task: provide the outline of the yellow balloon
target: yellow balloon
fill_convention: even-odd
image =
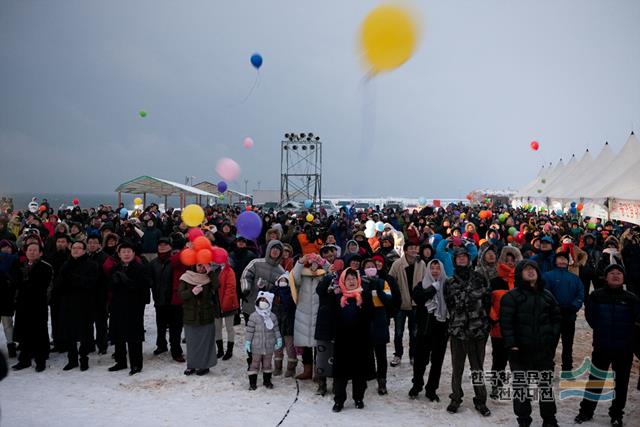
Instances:
[[[460,215],[460,219],[465,219],[466,215],[465,213],[461,213]]]
[[[141,205],[143,204],[143,200],[140,198],[138,197],[134,199],[134,204],[137,205]]]
[[[398,6],[384,5],[376,8],[365,18],[361,30],[361,40],[363,52],[374,73],[389,71],[398,67],[408,60],[413,54],[416,48],[418,35],[418,26],[408,11]]]
[[[306,219],[309,222],[313,222],[314,218],[315,217],[311,214],[307,214]]]
[[[181,216],[182,219],[185,224],[191,227],[196,227],[202,224],[205,216],[203,209],[199,205],[191,204],[183,209]]]

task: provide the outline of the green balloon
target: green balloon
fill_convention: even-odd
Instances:
[[[147,112],[143,110],[142,109],[139,113],[139,116],[143,118],[145,118],[147,116]]]
[[[596,224],[594,223],[589,222],[587,226],[589,230],[594,230],[596,228]]]
[[[538,188],[537,193],[541,193],[542,191],[543,190],[539,189]]]
[[[546,183],[546,179],[543,178],[541,181],[543,185],[544,184]]]

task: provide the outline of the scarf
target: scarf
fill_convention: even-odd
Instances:
[[[360,307],[362,304],[362,299],[361,292],[362,294],[361,279],[358,270],[353,270],[350,268],[346,268],[342,273],[338,282],[342,295],[340,302],[341,307],[345,307],[348,303],[348,298],[355,298],[357,306]],[[345,281],[346,275],[349,270],[354,271],[357,275],[358,288],[350,291],[346,289]]]
[[[604,248],[602,252],[610,255],[610,265],[613,264],[618,264],[617,259],[615,258],[620,258],[620,253],[617,249],[613,248]]]
[[[444,297],[444,290],[445,282],[447,278],[444,267],[441,261],[437,260],[433,260],[428,263],[425,276],[422,281],[422,288],[425,289],[432,286],[436,283],[440,284],[433,298],[432,298],[425,303],[428,312],[433,314],[439,322],[445,322],[448,317],[448,312]],[[433,263],[437,263],[440,265],[441,271],[440,277],[436,279],[431,275],[430,266]]]
[[[498,274],[508,285],[509,290],[513,289],[515,285],[515,267],[511,267],[504,263],[499,263],[497,270]]]
[[[265,325],[265,326],[268,330],[272,330],[274,326],[273,320],[271,318],[271,311],[269,308],[265,309],[262,309],[258,307],[256,307],[255,311],[261,316],[264,321]]]
[[[202,286],[208,284],[211,280],[207,274],[194,272],[196,271],[187,270],[180,278],[180,280],[194,286]]]
[[[562,246],[562,251],[565,252],[569,253],[569,265],[573,265],[574,263],[575,258],[574,251],[574,243],[564,243],[563,241]]]

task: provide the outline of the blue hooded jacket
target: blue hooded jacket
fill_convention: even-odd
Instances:
[[[567,268],[561,268],[557,267],[552,270],[543,274],[543,279],[545,283],[545,288],[551,292],[562,309],[571,308],[576,313],[581,309],[584,299],[584,285],[578,276],[569,272]]]

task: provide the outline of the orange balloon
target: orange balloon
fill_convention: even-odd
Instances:
[[[582,211],[584,207],[585,206],[581,203],[577,204],[576,208],[578,211]]]
[[[207,264],[211,262],[212,260],[212,253],[210,249],[201,249],[196,253],[197,264]]]
[[[212,255],[212,261],[218,264],[224,264],[226,263],[228,258],[228,254],[226,250],[222,248],[218,247],[214,247],[211,249]]]
[[[206,249],[208,250],[211,249],[212,245],[210,241],[207,237],[203,236],[198,236],[200,237],[196,237],[193,241],[193,247],[196,251],[200,252],[198,251]]]
[[[180,260],[183,265],[190,266],[195,265],[197,261],[196,252],[196,251],[190,248],[186,248],[181,251],[180,256]]]

